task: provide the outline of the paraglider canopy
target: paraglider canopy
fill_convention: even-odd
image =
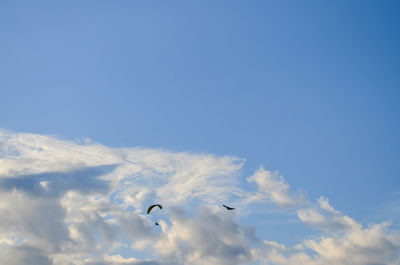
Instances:
[[[161,209],[162,209],[162,206],[159,204],[155,204],[150,206],[149,206],[147,210],[147,214],[150,214],[151,210],[155,207],[157,206],[158,207]]]

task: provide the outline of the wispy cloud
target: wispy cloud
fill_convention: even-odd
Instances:
[[[400,242],[399,232],[391,229],[389,223],[364,225],[335,209],[326,197],[321,197],[314,203],[291,191],[283,176],[261,168],[246,179],[257,186],[257,192],[247,191],[240,186],[241,170],[245,160],[232,156],[219,156],[136,148],[112,148],[86,140],[77,142],[50,136],[18,133],[2,130],[0,136],[0,259],[7,264],[99,265],[144,264],[152,265],[215,264],[325,264],[399,264]],[[251,207],[252,203],[274,204],[285,209],[290,209],[301,222],[321,232],[320,238],[306,239],[296,246],[286,246],[282,243],[258,236],[255,227],[242,225],[234,213],[213,206],[229,200],[236,205]],[[161,202],[165,206],[161,215],[149,216],[145,214],[146,207],[153,202]],[[120,252],[120,248],[131,248],[130,257]],[[155,219],[161,226],[154,226]]]

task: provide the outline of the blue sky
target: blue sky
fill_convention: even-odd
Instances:
[[[392,221],[392,228],[398,231],[400,213],[399,152],[399,116],[400,54],[399,3],[395,1],[278,2],[266,1],[116,1],[5,1],[0,3],[0,93],[0,127],[6,130],[7,139],[17,139],[19,134],[52,135],[60,141],[87,138],[112,150],[129,147],[139,147],[145,150],[167,150],[172,154],[215,155],[216,162],[225,157],[244,159],[245,163],[233,171],[227,161],[221,176],[237,176],[240,192],[254,192],[263,187],[272,188],[261,181],[257,184],[245,180],[263,167],[267,171],[279,171],[290,188],[290,197],[296,198],[300,190],[313,206],[322,195],[335,209],[365,225]],[[278,210],[271,203],[269,192],[266,206],[263,199],[252,206],[254,211],[236,217],[243,225],[254,226],[259,237],[289,245],[293,245],[319,233],[300,217],[304,207],[294,206]],[[46,159],[34,156],[45,164],[37,170],[20,172],[18,176],[66,170],[69,166],[46,168]],[[100,166],[86,157],[78,161],[88,167]],[[248,206],[243,193],[237,203]],[[265,178],[279,182],[279,178],[265,174]],[[7,143],[19,150],[20,142]],[[4,159],[13,155],[3,148]],[[206,210],[199,210],[199,216],[207,216]],[[286,196],[288,191],[274,184]],[[274,229],[265,228],[266,219]],[[29,160],[34,155],[22,152]],[[211,170],[211,176],[220,176]]]

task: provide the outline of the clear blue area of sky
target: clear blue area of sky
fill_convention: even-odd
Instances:
[[[281,172],[293,190],[302,189],[311,200],[325,195],[336,208],[362,221],[369,221],[400,187],[400,106],[400,1],[124,1],[97,1],[0,1],[0,127],[16,131],[58,135],[67,138],[88,137],[103,144],[115,147],[137,146],[185,151],[232,155],[248,159],[243,174],[248,175],[260,166]]]

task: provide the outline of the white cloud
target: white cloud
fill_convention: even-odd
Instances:
[[[356,228],[346,232],[343,236],[333,237],[323,237],[319,240],[307,240],[303,243],[304,247],[314,251],[316,255],[311,264],[333,264],[358,264],[362,265],[375,264],[398,264],[399,260],[400,246],[399,238],[392,232],[387,229],[387,224],[383,223],[364,228]]]
[[[255,174],[247,178],[247,182],[254,182],[257,184],[259,191],[253,198],[255,200],[259,200],[263,198],[266,198],[283,207],[293,206],[295,203],[292,197],[289,193],[289,185],[285,183],[284,178],[278,172],[274,172],[268,171],[261,167],[261,168],[256,171]]]
[[[340,214],[340,212],[336,210],[329,204],[329,200],[328,199],[321,196],[318,200],[318,203],[323,210],[330,212],[334,214]]]
[[[87,141],[83,143],[59,139],[55,137],[31,134],[20,134],[2,130],[0,134],[0,196],[2,197],[0,205],[0,233],[3,241],[12,238],[19,237],[47,255],[56,264],[64,264],[70,259],[76,263],[93,260],[92,254],[108,253],[118,247],[121,241],[129,241],[136,246],[155,239],[153,224],[149,217],[144,215],[144,209],[151,203],[155,201],[168,205],[184,205],[201,201],[206,204],[214,204],[228,199],[237,189],[238,170],[243,166],[243,160],[230,156],[218,157],[206,154],[176,153],[160,150],[132,148],[114,149]]]
[[[282,264],[286,265],[290,264],[309,265],[333,265],[338,264],[349,265],[353,264],[362,265],[384,264],[393,265],[400,263],[400,237],[397,231],[393,231],[389,229],[389,223],[375,224],[365,227],[349,217],[340,213],[329,204],[327,199],[320,197],[318,201],[320,209],[310,208],[299,209],[297,212],[299,219],[308,225],[317,229],[321,229],[327,233],[318,239],[307,239],[293,248],[286,248],[274,243],[267,244],[271,249],[265,253],[260,259],[264,260],[265,264]]]
[[[340,229],[354,229],[359,227],[356,221],[351,218],[347,216],[339,216],[335,215],[333,216],[329,216],[323,215],[320,211],[310,208],[304,208],[306,209],[301,209],[297,211],[299,219],[310,226],[329,231]]]
[[[53,264],[51,258],[48,257],[47,254],[40,249],[33,246],[25,245],[21,245],[17,246],[12,246],[8,247],[0,246],[0,256],[2,264],[13,265],[20,265],[24,264],[37,265],[49,265]]]
[[[136,148],[110,148],[90,141],[78,142],[60,139],[56,137],[31,134],[22,134],[1,130],[0,135],[0,260],[7,265],[35,264],[70,265],[173,265],[274,264],[308,264],[312,265],[355,264],[362,265],[383,264],[392,265],[399,264],[400,242],[399,231],[392,230],[387,223],[364,225],[335,209],[326,198],[320,197],[315,204],[303,203],[301,197],[292,194],[282,175],[260,168],[246,180],[256,183],[258,190],[255,194],[240,188],[240,170],[245,160],[231,156],[221,156]],[[306,239],[296,246],[288,246],[266,238],[258,239],[256,228],[243,226],[236,217],[235,212],[216,207],[227,200],[251,213],[251,202],[266,203],[267,207],[274,203],[281,207],[295,209],[300,221],[318,231],[322,230],[319,238]],[[163,210],[148,216],[144,210],[154,202],[164,204]],[[120,251],[130,247],[131,256],[122,255]],[[161,226],[154,226],[156,220]]]
[[[147,261],[139,260],[135,258],[125,258],[120,255],[105,255],[104,254],[103,259],[106,264],[115,265],[146,265],[144,264],[152,265],[157,263],[153,261]]]
[[[335,265],[339,264],[348,265],[372,265],[376,264],[397,265],[400,261],[399,252],[400,254],[400,247],[399,236],[394,232],[388,229],[387,224],[383,223],[370,226],[371,227],[357,229],[349,231],[343,234],[336,234],[332,236],[323,236],[318,239],[310,240],[305,240],[300,244],[292,248],[288,248],[274,242],[269,242],[261,248],[255,249],[254,255],[261,264],[288,265],[292,264],[303,265]]]
[[[171,214],[171,228],[163,222],[163,234],[156,244],[155,249],[168,264],[199,264],[218,265],[245,264],[252,260],[251,249],[251,241],[253,237],[251,228],[244,228],[235,221],[234,215],[228,212],[220,210],[215,212],[207,208],[201,208],[194,217],[190,218],[181,210],[177,209],[172,209]]]

